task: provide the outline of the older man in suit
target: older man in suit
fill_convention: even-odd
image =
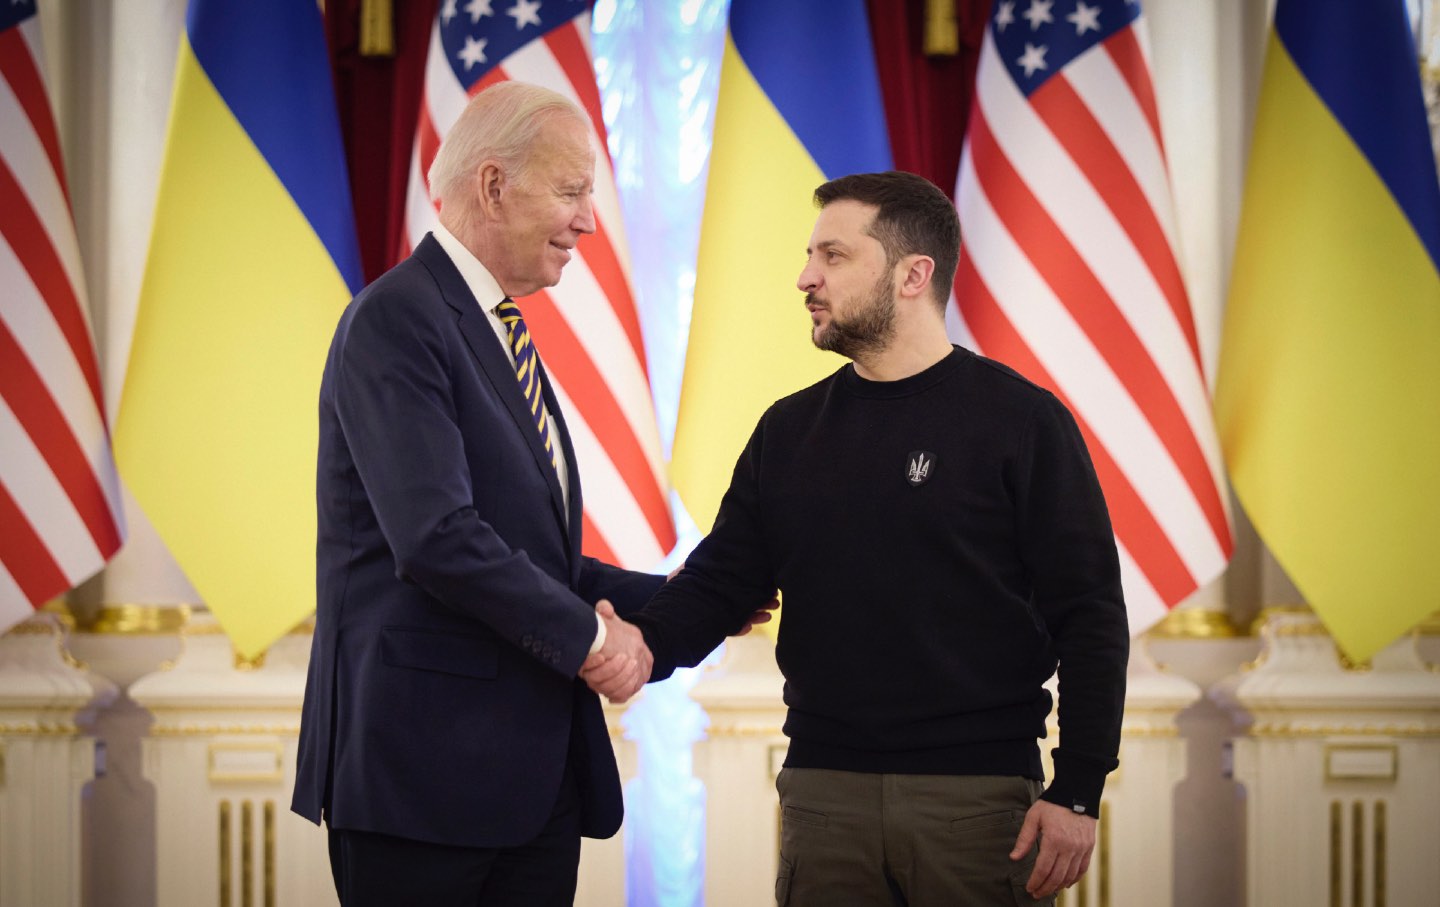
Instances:
[[[575,676],[589,654],[615,659],[638,679],[649,675],[651,659],[636,630],[614,617],[642,606],[665,578],[626,571],[581,556],[581,499],[575,457],[559,407],[512,300],[557,283],[579,237],[596,229],[590,201],[594,162],[587,119],[570,101],[548,90],[510,81],[477,94],[444,141],[429,175],[441,226],[405,260],[357,296],[340,319],[325,368],[321,392],[318,479],[318,611],[301,727],[293,810],[329,827],[332,868],[343,905],[556,905],[573,903],[580,836],[609,837],[619,828],[623,811],[618,776],[598,698]]]

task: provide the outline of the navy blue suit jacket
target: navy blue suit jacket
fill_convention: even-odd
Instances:
[[[664,578],[621,570],[580,555],[581,501],[577,464],[558,404],[546,384],[545,400],[557,423],[570,474],[569,512],[504,348],[452,261],[429,235],[411,256],[358,295],[340,319],[325,368],[321,390],[318,476],[317,619],[304,701],[293,810],[315,822],[324,815],[331,827],[376,832],[449,845],[501,848],[533,839],[552,812],[568,753],[580,772],[584,834],[601,838],[616,832],[623,817],[619,781],[599,699],[575,677],[596,635],[595,602],[608,597],[622,614],[640,608]]]

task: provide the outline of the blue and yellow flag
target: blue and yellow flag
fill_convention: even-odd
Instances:
[[[844,363],[837,355],[816,350],[810,341],[810,320],[796,283],[817,213],[811,197],[821,183],[844,174],[891,169],[891,156],[864,0],[733,0],[723,58],[697,269],[697,283],[674,445],[671,477],[695,523],[705,532],[709,530],[741,449],[767,405],[826,376]]]
[[[1279,0],[1267,54],[1222,344],[1216,408],[1225,455],[1237,493],[1265,542],[1349,657],[1364,661],[1440,606],[1440,394],[1440,196],[1412,40],[1402,0]]]
[[[171,115],[149,254],[115,438],[120,474],[241,655],[255,656],[314,609],[315,517],[314,489],[318,388],[328,343],[340,311],[361,283],[359,254],[321,17],[314,2],[191,0],[178,57]]]

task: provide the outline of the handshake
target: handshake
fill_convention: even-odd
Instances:
[[[579,675],[594,692],[617,704],[625,702],[635,695],[649,681],[653,665],[653,656],[638,628],[620,618],[609,601],[603,599],[596,604],[596,612],[604,623],[606,633],[604,642],[600,650],[589,656],[583,664]],[[745,624],[735,635],[743,636],[757,625],[771,620],[772,613],[778,606],[778,599],[773,599],[752,614]]]
[[[581,667],[580,676],[596,693],[604,696],[612,703],[623,703],[636,694],[650,678],[653,664],[653,656],[640,631],[634,626],[619,618],[608,600],[600,600],[595,609],[604,623],[606,634],[601,649],[588,657]]]

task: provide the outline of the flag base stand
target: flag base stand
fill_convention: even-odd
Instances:
[[[103,744],[88,733],[97,712],[112,703],[117,693],[114,683],[90,673],[64,649],[68,626],[62,615],[41,611],[0,637],[0,827],[0,904],[38,904],[77,907],[82,903],[82,791],[103,769]]]
[[[1245,789],[1247,904],[1303,903],[1406,904],[1427,902],[1440,885],[1440,835],[1430,834],[1440,796],[1440,678],[1419,657],[1415,633],[1405,636],[1362,666],[1346,665],[1320,620],[1306,608],[1267,611],[1260,626],[1261,650],[1257,660],[1211,689],[1214,700],[1231,713],[1241,733],[1232,741],[1233,776]]]

